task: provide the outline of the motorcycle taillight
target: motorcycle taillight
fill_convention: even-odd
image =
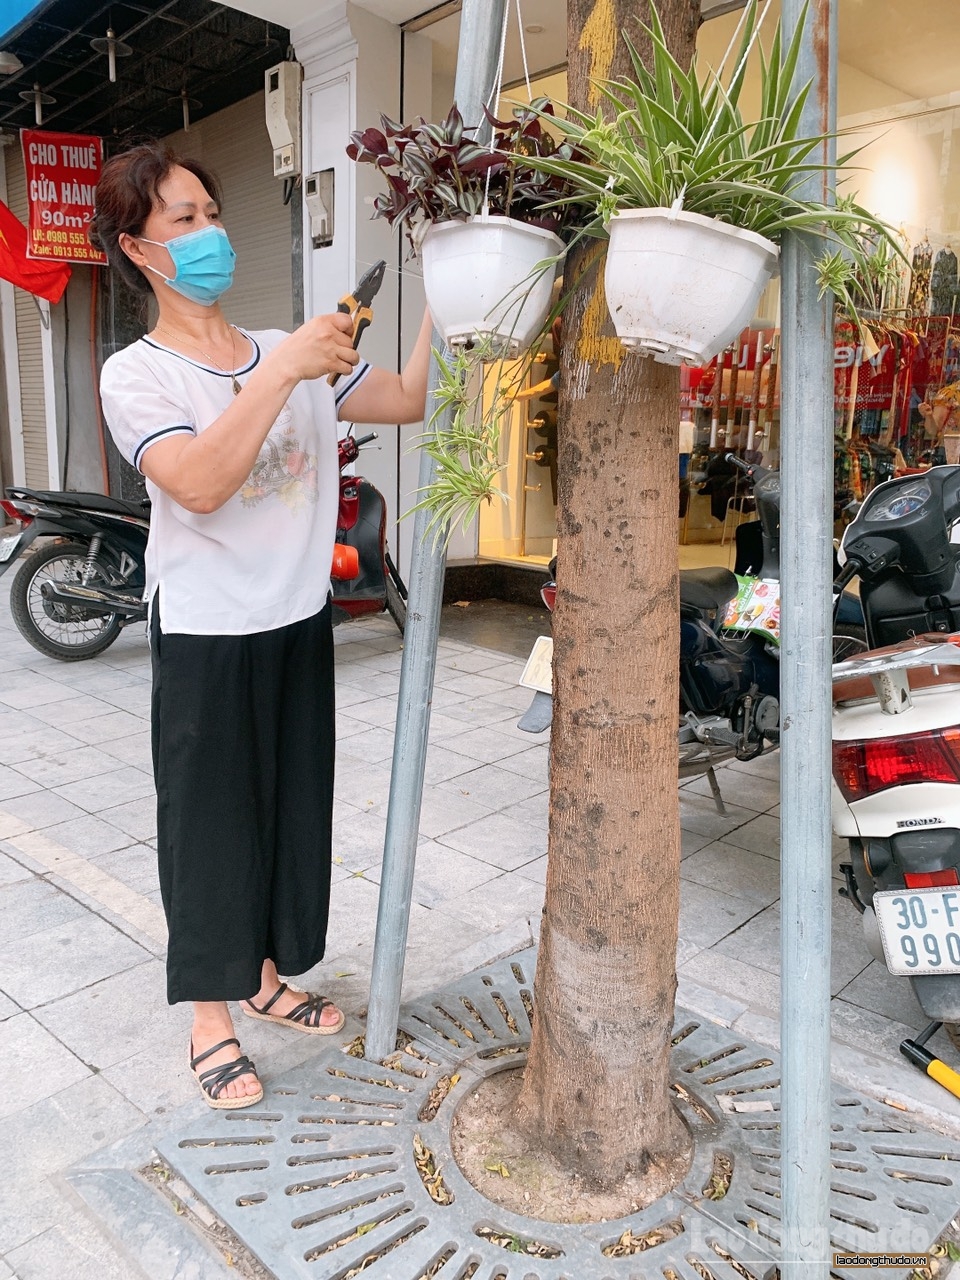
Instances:
[[[0,502],[0,509],[11,519],[20,523],[29,523],[33,517],[19,510],[14,502],[3,498]]]
[[[550,582],[541,587],[541,597],[548,610],[554,612],[557,588],[555,582]]]
[[[833,776],[845,800],[852,802],[895,786],[929,782],[960,783],[960,728],[950,728],[895,738],[834,742],[833,747]]]
[[[948,868],[943,870],[931,872],[914,873],[904,872],[904,883],[906,887],[911,888],[937,887],[951,885],[957,885],[960,881],[956,868]]]

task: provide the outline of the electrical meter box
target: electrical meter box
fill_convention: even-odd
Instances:
[[[274,151],[273,175],[283,178],[297,177],[300,173],[301,117],[301,93],[302,65],[295,61],[285,61],[265,71],[265,113],[267,129]]]

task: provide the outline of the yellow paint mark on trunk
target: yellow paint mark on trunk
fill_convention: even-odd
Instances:
[[[626,351],[616,336],[604,334],[602,330],[608,316],[602,273],[598,273],[596,286],[587,305],[577,339],[576,351],[578,360],[586,362],[595,367],[609,363],[618,372]]]
[[[597,106],[601,99],[595,81],[609,78],[615,54],[617,34],[616,12],[614,0],[598,0],[583,28],[580,39],[580,49],[591,54],[589,99],[591,106]]]

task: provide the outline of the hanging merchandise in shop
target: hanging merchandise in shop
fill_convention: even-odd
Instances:
[[[21,139],[27,186],[29,213],[28,257],[36,260],[101,264],[106,264],[106,256],[90,244],[87,232],[94,210],[94,194],[103,162],[103,146],[100,137],[22,129]]]
[[[58,302],[62,296],[71,275],[71,268],[64,263],[46,264],[31,260],[27,254],[28,236],[27,229],[4,203],[0,201],[0,277],[8,282],[52,303]]]

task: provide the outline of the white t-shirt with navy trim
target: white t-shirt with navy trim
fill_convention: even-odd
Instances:
[[[243,487],[213,514],[189,512],[147,479],[145,484],[152,503],[151,527],[146,556],[146,600],[158,593],[162,630],[167,633],[239,635],[268,631],[310,617],[322,608],[328,595],[339,505],[338,410],[371,370],[364,360],[332,389],[324,378],[298,383],[274,423]],[[138,469],[152,444],[176,434],[202,432],[225,412],[233,400],[232,374],[198,362],[145,337],[108,358],[101,373],[101,393],[105,418],[119,450]],[[254,349],[249,363],[234,372],[241,385],[260,360],[289,336],[279,329],[253,333],[243,331]]]

